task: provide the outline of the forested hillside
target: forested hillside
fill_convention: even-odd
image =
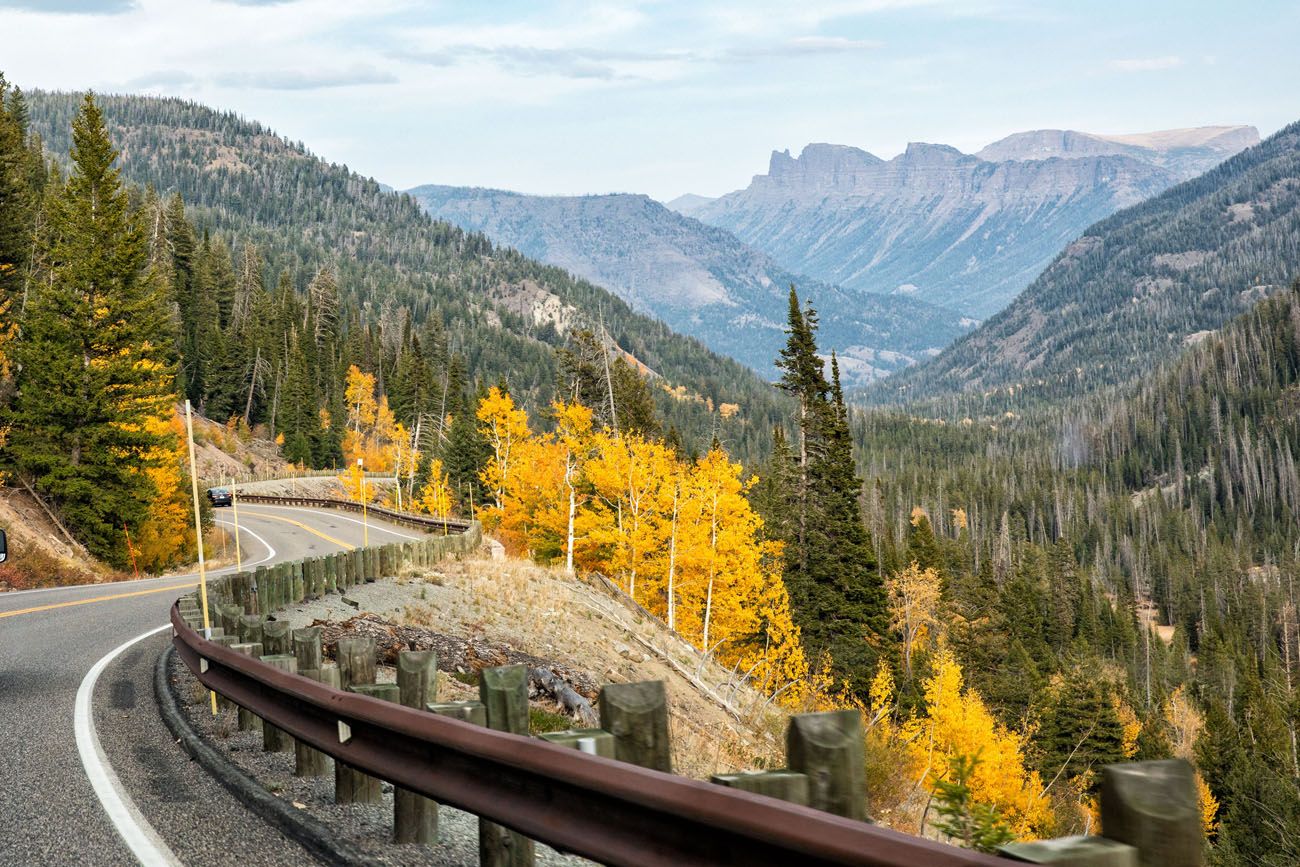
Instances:
[[[1300,424],[1300,285],[1267,300],[1133,391],[1020,416],[1008,414],[948,423],[877,410],[859,417],[856,438],[867,481],[867,520],[881,542],[883,572],[906,575],[908,562],[936,570],[929,595],[910,589],[927,629],[944,634],[971,685],[1007,725],[1028,735],[1027,753],[1046,779],[1065,767],[1065,780],[1121,756],[1183,755],[1196,760],[1219,807],[1214,863],[1228,865],[1293,864],[1300,825],[1296,736],[1300,707],[1296,606]],[[943,644],[930,637],[920,645],[941,656]]]
[[[244,411],[251,383],[253,423],[304,411],[314,400],[338,408],[337,375],[310,371],[312,396],[297,395],[296,407],[280,406],[295,354],[264,315],[251,316],[248,333],[233,331],[232,303],[246,304],[252,284],[280,297],[287,291],[311,306],[311,330],[331,330],[386,380],[401,365],[412,364],[410,334],[427,337],[420,351],[436,366],[432,373],[444,387],[453,354],[474,382],[505,381],[526,405],[539,408],[548,404],[560,375],[556,352],[576,332],[590,329],[656,377],[654,395],[660,411],[693,449],[704,449],[715,433],[743,460],[762,455],[771,426],[780,415],[777,394],[742,365],[714,354],[593,285],[424,215],[412,200],[317,157],[254,122],[181,100],[109,95],[99,99],[127,181],[156,190],[161,204],[177,193],[195,227],[193,256],[204,263],[185,292],[195,300],[220,295],[219,310],[195,309],[181,372],[189,396],[215,416]],[[33,92],[26,95],[31,126],[53,156],[67,158],[70,125],[81,97],[70,94]],[[220,393],[207,393],[213,363],[226,369]],[[309,420],[302,421],[308,440],[330,439]],[[167,232],[167,209],[159,204],[153,229]],[[725,419],[715,409],[725,403],[740,410]],[[328,464],[332,454],[316,449],[315,462]],[[421,403],[420,413],[438,409]]]
[[[1020,404],[1027,398],[1066,397],[1140,376],[1245,310],[1261,298],[1286,286],[1300,269],[1300,124],[1293,124],[1204,175],[1094,225],[1072,244],[1004,311],[930,361],[875,389],[871,397],[884,401],[915,400],[956,394],[1016,396]]]

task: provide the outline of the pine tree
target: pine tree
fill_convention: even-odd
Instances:
[[[838,361],[832,357],[832,382],[827,382],[815,338],[817,317],[811,306],[801,311],[795,289],[790,288],[788,338],[777,365],[783,372],[780,386],[798,401],[798,447],[794,470],[793,514],[786,543],[785,578],[796,623],[801,628],[807,653],[813,659],[830,652],[837,679],[845,679],[864,696],[881,653],[888,653],[889,616],[886,595],[862,516],[859,498],[861,487],[852,454],[852,438],[838,373]]]
[[[64,187],[53,192],[51,209],[50,274],[30,300],[18,355],[21,369],[11,421],[11,452],[18,474],[51,500],[92,553],[120,566],[124,562],[121,523],[137,524],[145,517],[155,493],[144,471],[169,451],[171,430],[151,423],[170,417],[175,396],[166,306],[156,282],[146,279],[147,254],[144,231],[113,166],[116,156],[95,99],[87,95],[73,125],[73,169]]]

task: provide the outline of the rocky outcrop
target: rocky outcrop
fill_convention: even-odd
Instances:
[[[810,143],[797,158],[786,151],[773,153],[767,174],[755,176],[749,187],[712,200],[686,197],[673,201],[682,212],[729,231],[789,269],[866,294],[902,293],[981,318],[998,311],[1035,278],[1054,255],[1092,223],[1203,171],[1259,139],[1254,127],[1216,127],[1125,136],[1099,136],[1071,131],[1046,130],[1015,134],[970,156],[946,145],[912,143],[902,155],[886,161],[855,147]]]

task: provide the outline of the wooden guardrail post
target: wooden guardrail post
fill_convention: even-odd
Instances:
[[[998,849],[998,854],[1017,862],[1055,865],[1059,867],[1140,867],[1137,849],[1119,842],[1096,836],[1074,836],[1063,838],[1006,844]]]
[[[276,655],[295,654],[291,633],[291,624],[286,620],[267,620],[262,625],[262,637],[265,653]]]
[[[303,568],[301,561],[296,561],[288,566],[291,582],[294,588],[294,596],[296,600],[300,602],[305,601],[309,598],[308,593],[308,588],[305,586]]]
[[[663,681],[645,681],[636,683],[610,684],[603,687],[598,699],[601,728],[611,733],[615,742],[615,757],[619,760],[672,774],[671,748],[668,727],[668,711],[665,687]]]
[[[1202,834],[1195,773],[1189,762],[1179,759],[1110,765],[1103,767],[1100,793],[1102,833],[1105,837],[1137,848],[1141,867],[1200,867],[1203,863]]]
[[[785,770],[766,771],[713,775],[710,782],[806,806],[809,804],[809,779],[806,774]]]
[[[349,690],[356,686],[374,684],[376,677],[376,640],[370,636],[339,638],[336,648],[336,656],[339,672],[341,689]],[[335,766],[335,803],[373,803],[381,800],[379,781],[336,759]]]
[[[301,741],[295,740],[295,776],[318,777],[327,775],[330,769],[331,757]],[[299,667],[299,673],[308,678],[334,688],[339,688],[339,671],[336,664],[330,663],[320,668],[303,670]]]
[[[428,711],[435,714],[446,716],[477,725],[486,727],[486,706],[480,701],[462,701],[460,702],[432,702],[425,706]]]
[[[263,749],[267,752],[287,752],[294,749],[294,740],[289,734],[263,720]],[[296,674],[296,660],[294,656],[286,654],[260,656],[262,661],[282,671]]]
[[[336,762],[336,803],[364,803],[375,804],[382,803],[382,795],[381,780]],[[352,692],[386,701],[397,703],[399,699],[399,687],[393,683],[378,684],[374,683],[354,683],[348,689]],[[350,773],[338,774],[339,768],[344,768]]]
[[[485,707],[487,727],[522,735],[528,734],[528,682],[527,667],[522,664],[483,669],[480,673],[480,700]],[[532,840],[504,827],[479,818],[480,867],[530,867],[534,862],[534,845]]]
[[[252,579],[257,589],[258,613],[268,613],[274,609],[275,605],[270,584],[268,571],[265,566],[257,566],[254,570]]]
[[[856,709],[794,715],[791,719],[787,732],[787,757],[790,770],[807,775],[809,780],[809,807],[857,820],[866,820],[864,741],[861,714]]]
[[[260,718],[242,707],[238,707],[237,717],[238,721],[238,730],[243,731],[260,731],[262,727],[262,722]],[[230,646],[232,650],[256,658],[261,658],[263,649],[261,644],[253,643],[237,643]]]
[[[241,615],[237,625],[238,636],[241,643],[263,643],[265,615],[256,614],[254,615]]]
[[[399,843],[435,843],[438,835],[438,805],[430,799],[397,786],[394,795],[394,840]],[[436,654],[432,651],[403,651],[398,656],[397,679],[400,701],[404,706],[423,710],[432,702],[436,702],[437,670]]]
[[[570,747],[589,754],[616,759],[615,740],[612,734],[602,729],[570,729],[562,731],[540,734],[539,738],[554,744]]]
[[[321,640],[322,628],[318,626],[311,626],[293,630],[292,635],[293,648],[299,671],[318,670],[322,668],[322,649]]]
[[[213,625],[220,625],[228,635],[238,635],[239,620],[243,615],[243,610],[238,606],[232,604],[230,605],[220,604],[216,606],[216,610],[219,614],[219,624],[214,620]]]
[[[337,593],[339,589],[337,571],[337,559],[333,554],[322,558],[322,564],[324,575],[325,594]]]

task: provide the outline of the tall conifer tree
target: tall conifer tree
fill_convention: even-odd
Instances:
[[[120,544],[122,522],[137,523],[146,513],[154,494],[144,469],[165,452],[171,434],[158,434],[149,422],[170,416],[175,398],[166,306],[157,282],[147,277],[146,235],[113,166],[116,157],[97,103],[87,94],[73,125],[72,172],[63,187],[52,194],[48,280],[42,280],[30,299],[18,352],[21,368],[11,422],[11,451],[18,473],[55,504],[92,553],[120,565],[125,551]]]

